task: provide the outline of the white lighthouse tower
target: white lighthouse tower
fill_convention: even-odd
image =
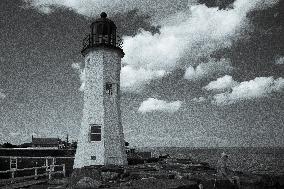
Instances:
[[[122,123],[121,122],[120,99],[120,81],[121,59],[124,55],[124,53],[120,45],[117,41],[116,34],[116,27],[114,23],[107,18],[107,13],[101,13],[101,18],[95,20],[91,25],[91,31],[87,38],[85,38],[82,53],[85,58],[85,76],[84,101],[83,118],[82,118],[80,134],[78,137],[78,145],[75,157],[74,168],[79,168],[92,165],[123,165],[127,164],[125,145]]]

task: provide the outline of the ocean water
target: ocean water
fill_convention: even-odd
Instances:
[[[207,162],[211,166],[215,167],[221,153],[224,152],[229,155],[229,165],[231,169],[237,171],[241,171],[245,173],[275,174],[284,174],[284,147],[272,147],[274,148],[266,147],[242,147],[220,148],[192,148],[170,147],[164,148],[151,148],[146,149],[158,154],[168,154],[173,157],[190,158],[196,161],[201,162]]]

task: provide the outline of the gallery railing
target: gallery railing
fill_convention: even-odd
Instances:
[[[83,47],[82,51],[83,51],[88,48],[97,46],[98,45],[103,44],[115,47],[122,48],[123,42],[119,36],[108,35],[104,35],[90,34],[86,36],[83,41]]]

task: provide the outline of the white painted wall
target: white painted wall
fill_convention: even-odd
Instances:
[[[81,132],[78,141],[78,146],[76,152],[74,164],[74,168],[79,168],[91,165],[104,165],[111,164],[122,165],[127,164],[124,142],[123,128],[121,123],[120,100],[120,91],[119,87],[120,81],[121,56],[120,52],[109,48],[97,47],[88,53],[85,59],[85,64],[86,80],[84,92],[84,103],[83,116],[81,124]],[[102,140],[93,142],[90,141],[90,124],[100,124],[102,127]],[[106,95],[105,86],[106,82],[116,83],[117,89],[112,96]],[[96,160],[91,160],[91,156],[96,156]]]
[[[120,54],[116,52],[114,57],[113,51],[109,51],[104,54],[104,77],[105,83],[109,82],[114,84],[115,86],[114,94],[110,96],[111,95],[104,95],[104,109],[105,107],[104,132],[108,134],[104,134],[105,146],[105,150],[106,164],[110,164],[121,165],[127,164],[126,155],[125,151],[123,130],[121,122],[120,99],[120,79],[121,59]]]

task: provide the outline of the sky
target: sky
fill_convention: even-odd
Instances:
[[[176,1],[148,0],[144,1],[132,0],[0,0],[0,143],[8,142],[18,144],[31,141],[31,136],[40,137],[58,137],[64,139],[68,133],[70,139],[75,140],[80,129],[83,106],[84,82],[84,57],[80,54],[83,39],[89,32],[89,26],[104,10],[117,26],[119,35],[122,39],[125,55],[122,60],[121,81],[122,96],[121,107],[125,139],[132,146],[140,147],[149,146],[211,147],[232,146],[284,146],[284,27],[284,0],[184,0]]]

